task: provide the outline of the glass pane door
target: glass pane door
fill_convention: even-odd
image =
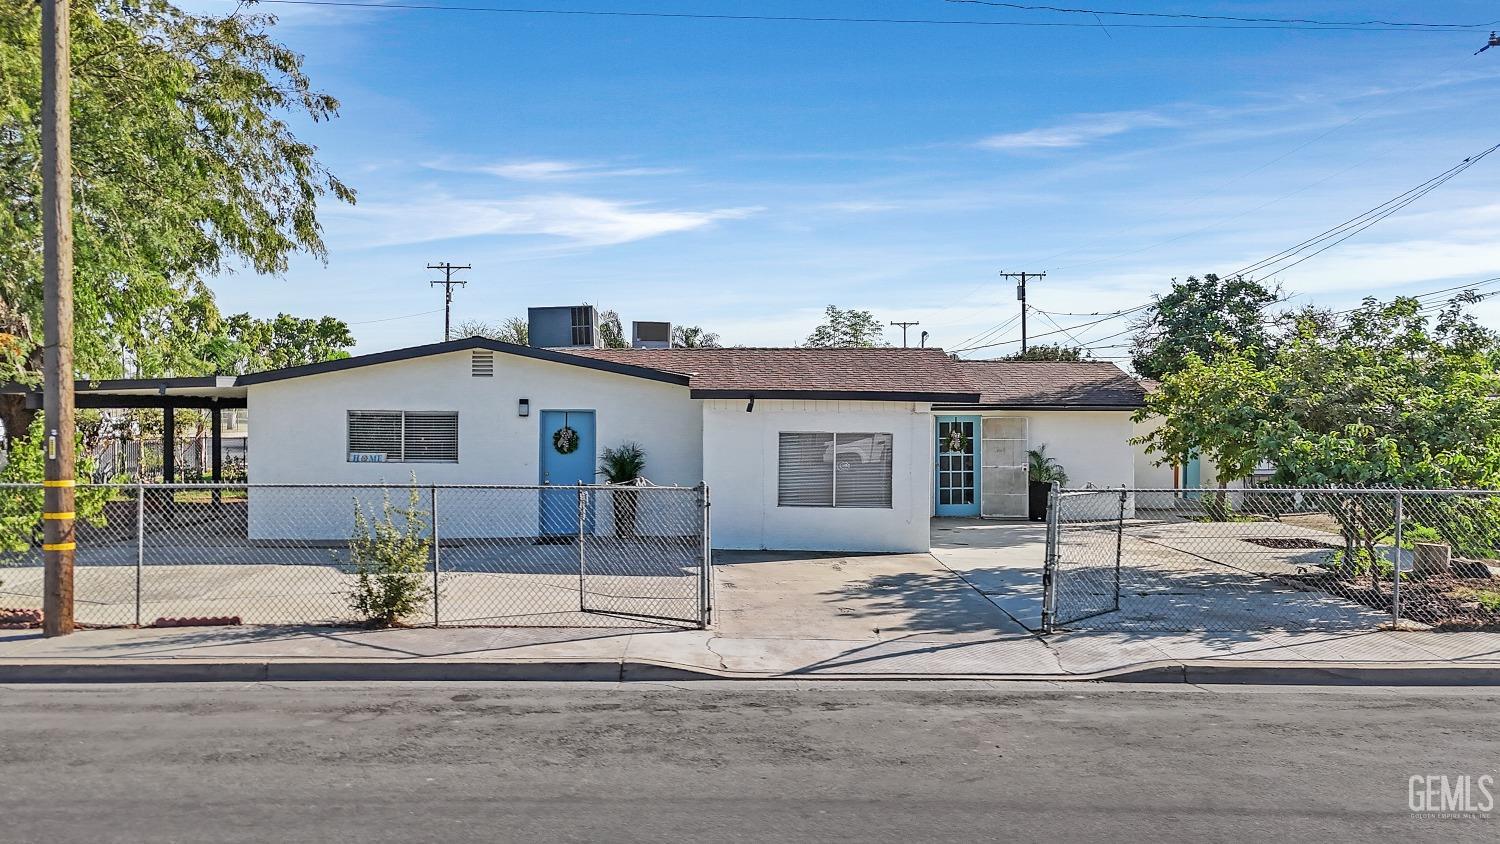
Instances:
[[[935,514],[942,516],[977,516],[979,512],[979,477],[976,466],[978,417],[940,416],[936,418],[936,489]]]

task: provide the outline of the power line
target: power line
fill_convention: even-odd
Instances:
[[[463,12],[520,15],[776,22],[924,25],[972,27],[1099,28],[1098,22],[1058,21],[1016,21],[790,15],[725,14],[626,10],[593,10],[400,3],[375,3],[352,0],[257,0],[265,4],[354,8],[374,10]],[[1267,23],[1129,23],[1111,24],[1116,28],[1207,30],[1279,30],[1438,33],[1467,32],[1465,29],[1418,29],[1407,26],[1375,25],[1318,25]]]
[[[961,5],[977,5],[1025,11],[1041,11],[1061,13],[1129,17],[1180,19],[1250,23],[1304,24],[1318,26],[1353,26],[1376,25],[1401,27],[1452,29],[1465,29],[1488,28],[1500,22],[1496,21],[1476,23],[1439,23],[1405,22],[1381,20],[1349,21],[1331,21],[1311,19],[1250,17],[1202,14],[1109,10],[1009,3],[995,0],[943,0],[949,3]]]
[[[352,322],[346,323],[349,325],[361,325],[379,323],[424,316],[442,312],[442,308],[409,314],[376,319]]]
[[[1229,277],[1252,274],[1261,270],[1271,270],[1258,277],[1262,280],[1276,276],[1332,248],[1398,212],[1436,189],[1500,148],[1499,143],[1467,158],[1432,178],[1338,225],[1266,258],[1261,259],[1224,276]],[[1146,303],[1135,307],[1115,312],[1100,319],[1069,327],[1074,329],[1109,321],[1144,310],[1153,303]],[[957,351],[968,351],[1016,342],[1012,340],[984,345],[970,345]],[[1287,301],[1290,297],[1283,297],[1266,304],[1262,309]],[[1310,252],[1305,251],[1312,247],[1319,247]]]

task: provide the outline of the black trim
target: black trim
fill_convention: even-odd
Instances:
[[[75,406],[82,409],[160,409],[169,407],[207,409],[219,408],[226,409],[243,409],[247,407],[247,399],[243,396],[225,396],[221,397],[184,395],[130,395],[91,393],[75,393]],[[40,409],[44,407],[42,393],[26,393],[25,403],[28,409]]]
[[[182,377],[116,379],[95,380],[77,379],[74,384],[75,393],[104,393],[125,390],[153,390],[159,392],[172,389],[229,389],[236,386],[236,378],[232,376],[194,376]],[[27,394],[37,391],[34,387],[16,382],[0,383],[0,394]]]
[[[978,404],[955,404],[934,405],[933,411],[944,410],[966,411],[985,410],[1067,411],[1134,411],[1143,408],[1144,404],[1123,405],[1089,404]]]
[[[624,364],[546,349],[525,346],[483,338],[473,337],[356,356],[348,358],[255,373],[239,376],[234,383],[243,386],[302,377],[473,349],[482,349],[534,359],[558,363],[680,385],[689,384],[689,376],[630,364]]]
[[[914,402],[935,402],[958,403],[977,401],[979,394],[905,391],[865,391],[762,389],[692,389],[690,396],[695,399],[738,399],[742,398],[871,401]]]

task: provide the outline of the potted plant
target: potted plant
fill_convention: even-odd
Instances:
[[[612,448],[601,450],[599,472],[609,484],[624,486],[613,492],[613,517],[615,536],[623,538],[635,536],[638,491],[633,487],[643,480],[642,474],[646,461],[645,451],[638,442],[629,441]]]
[[[1029,498],[1029,510],[1031,521],[1041,521],[1046,519],[1050,491],[1053,481],[1064,487],[1068,482],[1067,472],[1055,458],[1047,455],[1045,443],[1034,449],[1028,450]]]

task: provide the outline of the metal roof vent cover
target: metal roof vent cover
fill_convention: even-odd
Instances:
[[[494,377],[494,352],[487,350],[473,350],[471,360],[471,377]]]

